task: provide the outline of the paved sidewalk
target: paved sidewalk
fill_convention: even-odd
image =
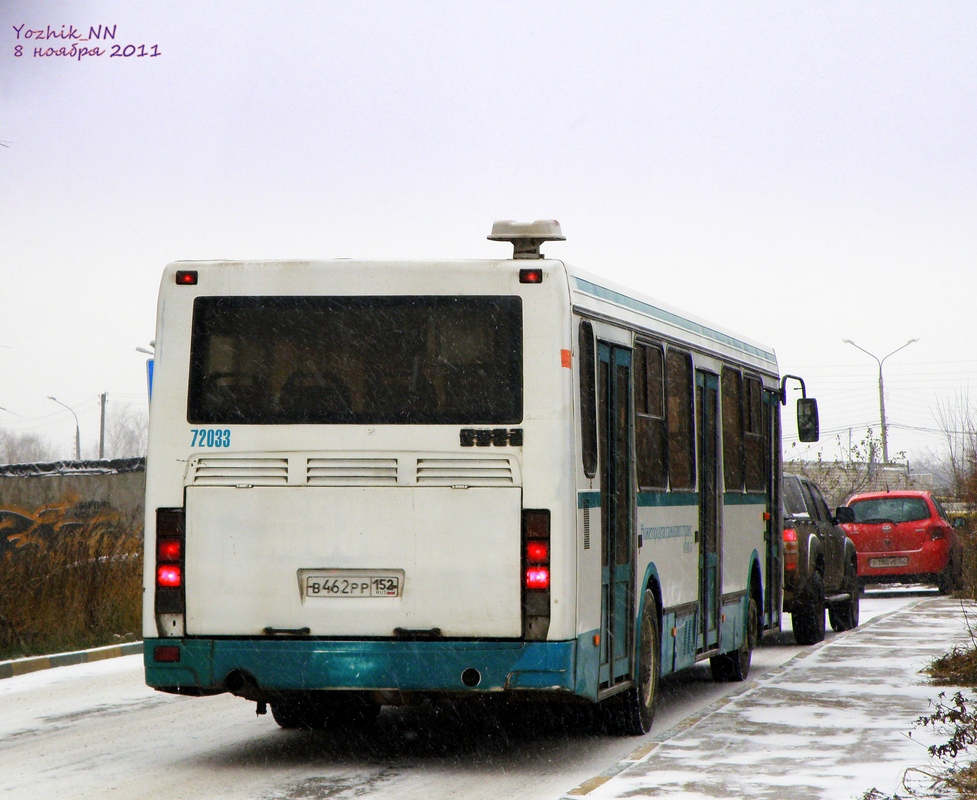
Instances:
[[[917,718],[931,710],[931,703],[945,688],[930,685],[919,671],[956,643],[970,642],[962,602],[941,597],[919,601],[806,651],[685,724],[653,736],[622,763],[568,793],[567,798],[665,797],[674,800],[846,800],[860,797],[873,787],[890,794],[901,790],[906,769],[933,765],[925,747],[946,738],[912,726]],[[977,606],[967,600],[965,608],[977,628]]]

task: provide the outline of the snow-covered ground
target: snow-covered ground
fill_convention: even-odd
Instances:
[[[890,794],[901,789],[905,770],[933,765],[925,749],[937,739],[931,729],[914,729],[913,721],[930,710],[932,702],[943,689],[929,685],[920,670],[955,643],[969,641],[964,609],[977,622],[977,609],[971,604],[935,596],[910,605],[798,654],[793,660],[754,681],[731,699],[725,698],[692,723],[654,736],[623,763],[568,794],[600,800],[638,796],[667,797],[676,800],[842,800],[858,798],[873,787]]]
[[[198,699],[159,694],[145,687],[139,655],[58,668],[0,680],[0,797],[61,800],[78,797],[295,800],[395,797],[399,800],[439,798],[552,800],[573,791],[597,798],[616,798],[631,794],[681,798],[854,798],[873,786],[892,792],[906,766],[926,763],[925,741],[906,735],[935,692],[915,671],[965,633],[959,604],[927,594],[888,591],[865,596],[861,629],[843,634],[830,633],[824,646],[797,647],[789,630],[767,638],[754,655],[753,680],[747,684],[715,684],[705,664],[666,679],[652,734],[642,738],[614,737],[581,726],[562,728],[551,719],[529,715],[514,727],[479,717],[445,714],[426,707],[385,710],[374,730],[350,733],[281,731],[268,716],[255,718],[254,705],[228,696]]]

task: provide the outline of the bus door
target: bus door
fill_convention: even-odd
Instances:
[[[777,391],[763,390],[762,422],[764,457],[764,477],[766,489],[765,543],[766,547],[766,590],[764,594],[764,627],[776,626],[779,622],[782,585],[781,542],[782,529],[780,489],[781,461],[780,432],[780,395]]]
[[[719,434],[718,375],[696,370],[696,398],[698,441],[699,507],[699,531],[700,553],[699,558],[700,650],[708,650],[718,645],[719,588],[719,526],[721,497],[718,438]]]
[[[600,665],[599,684],[604,688],[630,679],[632,674],[631,663],[631,634],[633,614],[633,532],[634,506],[631,472],[631,350],[599,342],[598,349],[598,423],[600,462],[602,557]]]

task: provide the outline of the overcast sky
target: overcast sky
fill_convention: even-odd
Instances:
[[[845,337],[881,357],[917,336],[920,340],[884,363],[891,454],[904,449],[915,458],[942,445],[934,412],[938,402],[958,404],[977,377],[974,275],[977,249],[977,2],[962,2],[413,2],[68,2],[0,0],[0,340],[0,407],[0,427],[41,434],[67,458],[73,452],[74,420],[49,394],[74,408],[80,416],[83,456],[95,453],[99,394],[108,393],[108,410],[146,405],[144,356],[134,350],[153,339],[159,274],[170,260],[204,258],[487,258],[507,256],[508,245],[485,241],[494,219],[558,218],[568,239],[543,251],[773,346],[784,372],[802,374],[821,405],[823,440],[859,438],[879,419],[876,361],[841,341]],[[70,47],[70,41],[26,39],[30,30],[87,33],[98,25],[116,28],[103,57],[34,56],[35,47]],[[130,45],[145,56],[111,57],[111,44]]]

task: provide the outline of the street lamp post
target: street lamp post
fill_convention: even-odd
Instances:
[[[52,396],[48,396],[48,399],[53,401],[69,410],[75,418],[76,424],[75,453],[75,459],[80,462],[80,426],[77,415],[70,407]]]
[[[889,460],[888,455],[888,448],[887,425],[884,400],[883,365],[884,361],[891,356],[912,344],[918,342],[920,338],[913,338],[895,350],[880,358],[858,345],[850,339],[843,339],[843,343],[849,344],[873,358],[878,363],[879,373],[878,382],[881,432],[883,455],[883,464],[888,464]]]

